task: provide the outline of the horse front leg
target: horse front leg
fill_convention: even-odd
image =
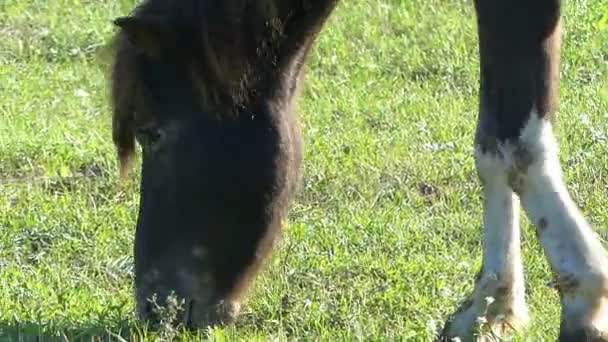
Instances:
[[[561,0],[540,0],[533,2],[525,0],[475,0],[479,32],[481,70],[480,111],[476,144],[477,167],[485,189],[484,252],[484,269],[476,287],[473,303],[479,302],[482,295],[499,296],[489,307],[489,322],[493,324],[497,312],[508,320],[519,322],[526,316],[523,294],[523,279],[521,269],[516,229],[513,192],[517,194],[530,220],[536,227],[537,235],[554,274],[561,299],[562,315],[559,341],[605,341],[608,330],[608,261],[603,247],[568,193],[562,174],[557,145],[552,126],[558,94],[561,32],[560,28]],[[446,333],[449,338],[464,334],[479,310],[469,309],[456,314]],[[504,296],[493,287],[484,292],[485,278],[493,274],[509,296]],[[486,260],[503,262],[492,267]],[[501,243],[512,248],[497,248]]]
[[[508,176],[504,169],[504,164],[497,158],[488,156],[478,147],[476,153],[476,163],[479,176],[483,183],[484,195],[483,238],[483,265],[476,278],[474,291],[449,320],[442,334],[441,340],[450,341],[457,336],[463,341],[469,341],[485,335],[498,336],[503,335],[513,329],[523,328],[528,323],[528,311],[524,296],[524,279],[520,245],[519,208],[519,200],[510,187]]]

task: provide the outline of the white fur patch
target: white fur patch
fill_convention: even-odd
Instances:
[[[564,314],[569,317],[577,317],[581,320],[601,320],[603,325],[607,324],[608,320],[597,316],[587,317],[596,306],[605,318],[603,304],[597,307],[605,294],[607,267],[608,265],[604,248],[567,191],[563,178],[562,171],[558,156],[558,146],[550,123],[533,114],[522,132],[520,142],[531,153],[533,162],[525,171],[525,185],[520,194],[523,206],[532,223],[537,225],[539,239],[551,266],[558,278],[557,283],[563,291]]]
[[[484,184],[484,214],[483,218],[484,236],[484,271],[491,273],[513,276],[522,272],[520,244],[519,209],[519,201],[508,184],[508,165],[494,155],[482,153],[480,149],[476,149],[476,161],[478,172]]]
[[[552,131],[551,124],[533,115],[523,130],[521,141],[531,153],[534,161],[528,168],[525,175],[526,185],[521,194],[522,203],[527,214],[532,222],[538,225],[542,219],[544,227],[539,227],[540,240],[555,271],[561,275],[574,275],[580,272],[589,272],[592,268],[599,271],[598,267],[605,268],[605,257],[603,249],[595,234],[570,196],[563,180],[561,166],[559,161],[557,143]]]
[[[468,339],[473,329],[483,323],[489,323],[489,327],[497,334],[510,327],[519,328],[528,322],[528,311],[525,301],[523,267],[521,255],[519,217],[519,201],[509,185],[509,172],[511,165],[509,159],[503,159],[492,153],[484,153],[478,147],[475,152],[476,167],[484,185],[483,248],[483,269],[470,300],[472,301],[470,306],[457,314],[451,324],[448,333],[450,337],[458,336],[464,339]]]

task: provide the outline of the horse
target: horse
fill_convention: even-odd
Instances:
[[[182,299],[186,308],[176,321],[193,328],[236,320],[244,297],[271,252],[281,232],[282,223],[301,178],[302,138],[294,103],[303,82],[303,66],[319,34],[338,5],[338,0],[180,0],[145,0],[132,13],[113,21],[118,28],[112,74],[113,137],[124,178],[138,142],[142,149],[141,193],[134,248],[137,313],[144,320],[157,321],[154,301],[164,303],[173,295]],[[534,226],[553,273],[562,304],[559,341],[608,340],[608,275],[606,251],[567,191],[558,156],[558,145],[553,130],[558,97],[562,13],[560,0],[475,0],[480,68],[478,121],[474,142],[474,162],[483,190],[483,264],[476,278],[473,292],[447,320],[438,340],[474,340],[478,317],[486,317],[485,326],[499,336],[524,329],[530,318],[525,300],[519,224],[520,205]]]

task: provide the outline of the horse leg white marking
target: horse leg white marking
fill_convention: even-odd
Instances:
[[[562,306],[562,329],[571,331],[585,329],[608,332],[608,265],[604,248],[570,196],[564,183],[558,155],[558,146],[550,123],[533,114],[523,130],[520,140],[530,154],[532,162],[523,173],[524,182],[520,192],[522,203],[529,218],[536,225],[541,245],[557,278],[556,283],[561,296]]]
[[[483,153],[481,148],[476,148],[476,164],[479,175],[484,185],[483,252],[483,267],[477,281],[472,295],[461,307],[454,317],[448,328],[447,334],[448,338],[459,337],[464,340],[470,340],[481,319],[487,323],[484,328],[489,328],[493,334],[499,335],[509,328],[520,328],[527,324],[528,318],[528,312],[524,295],[524,285],[523,266],[521,257],[519,215],[519,200],[510,187],[508,178],[509,162],[491,153]]]

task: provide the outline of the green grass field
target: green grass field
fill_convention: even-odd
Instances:
[[[481,263],[481,188],[474,169],[472,150],[477,110],[478,66],[475,22],[472,1],[424,0],[392,0],[342,1],[309,59],[306,86],[300,105],[306,144],[305,180],[292,212],[280,247],[259,279],[237,325],[192,336],[167,329],[154,334],[138,324],[133,315],[132,282],[132,247],[138,200],[138,171],[135,167],[127,184],[121,187],[111,137],[104,47],[114,31],[110,19],[129,13],[134,1],[24,0],[0,0],[0,341],[56,340],[122,340],[207,337],[217,340],[285,339],[326,340],[430,340],[446,318],[473,287],[473,278]],[[608,234],[608,4],[606,0],[566,1],[559,135],[562,161],[571,193],[602,236]],[[556,339],[559,322],[559,303],[556,293],[546,285],[552,278],[529,223],[522,217],[528,300],[534,320],[525,337],[532,341]]]

